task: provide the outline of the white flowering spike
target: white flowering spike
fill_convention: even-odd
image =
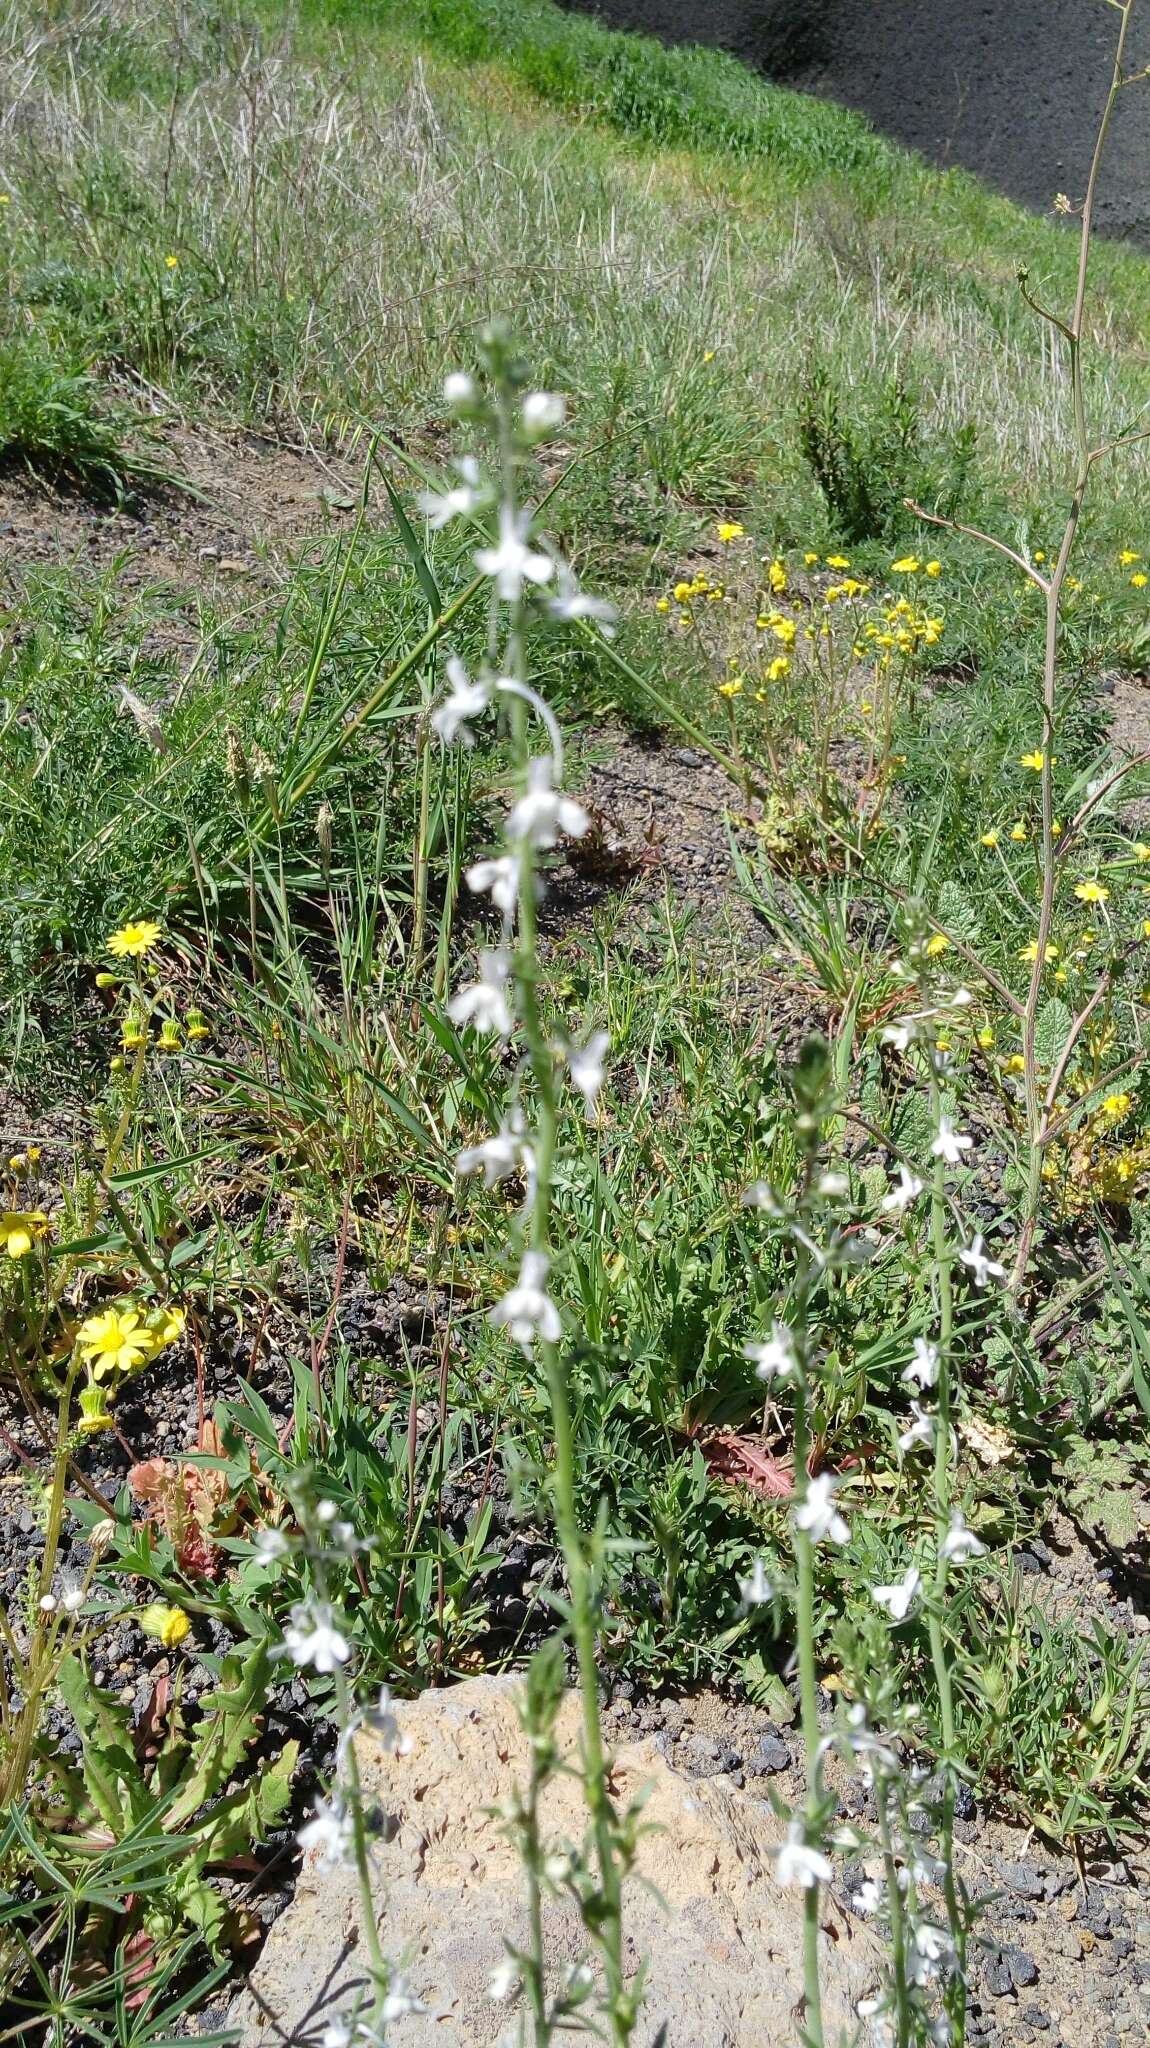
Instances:
[[[607,638],[613,638],[617,612],[615,606],[607,600],[593,596],[583,590],[569,569],[561,563],[558,567],[558,590],[556,596],[548,600],[547,608],[550,615],[559,622],[570,623],[585,619],[598,622]]]
[[[513,604],[521,599],[524,582],[539,585],[551,580],[555,565],[550,556],[531,549],[528,544],[531,516],[527,511],[516,514],[506,505],[500,509],[500,534],[498,547],[477,549],[474,558],[478,570],[494,579],[498,596],[506,603]]]
[[[784,1886],[797,1885],[808,1890],[820,1882],[829,1882],[833,1874],[832,1865],[824,1853],[805,1842],[803,1824],[800,1819],[792,1819],[789,1824],[786,1841],[775,1851],[775,1876],[778,1883]]]
[[[321,1799],[317,1801],[312,1818],[299,1829],[296,1836],[297,1845],[306,1852],[317,1850],[321,1867],[330,1867],[348,1862],[353,1842],[353,1819],[339,1799],[335,1798],[330,1803]]]
[[[566,1056],[572,1084],[583,1097],[588,1109],[593,1108],[604,1079],[604,1057],[611,1045],[608,1032],[600,1031],[592,1034],[583,1047],[569,1046]]]
[[[562,1332],[558,1310],[546,1291],[549,1263],[547,1255],[534,1249],[524,1253],[517,1283],[489,1312],[489,1319],[496,1327],[506,1327],[511,1338],[528,1352],[537,1338],[547,1342],[557,1342]]]
[[[915,1419],[907,1430],[899,1435],[899,1449],[904,1453],[919,1445],[930,1447],[934,1444],[935,1428],[934,1418],[922,1408],[918,1401],[911,1401],[911,1410]]]
[[[972,1558],[986,1554],[986,1547],[966,1526],[960,1511],[954,1510],[951,1515],[950,1527],[942,1543],[942,1556],[954,1564],[965,1562]]]
[[[412,2015],[426,2014],[428,2007],[413,1994],[403,1977],[396,1975],[392,1980],[381,2009],[380,2018],[384,2024]]]
[[[258,1530],[254,1540],[254,1547],[258,1560],[265,1563],[281,1560],[290,1553],[290,1544],[282,1530],[277,1527],[270,1526]]]
[[[923,1390],[934,1386],[939,1378],[940,1354],[936,1345],[920,1336],[914,1340],[912,1361],[904,1368],[901,1377],[903,1383],[916,1385]]]
[[[971,991],[961,985],[944,999],[946,1007],[961,1009],[970,1006],[974,999]]]
[[[931,1146],[931,1152],[933,1156],[942,1158],[947,1164],[956,1165],[960,1163],[963,1152],[971,1148],[973,1141],[968,1135],[956,1131],[945,1116],[941,1116],[939,1123],[938,1133]]]
[[[924,1986],[950,1967],[954,1959],[954,1946],[951,1936],[946,1930],[924,1921],[915,1926],[909,1961],[908,1973],[912,1982]]]
[[[525,431],[534,438],[541,437],[561,427],[566,420],[566,401],[562,394],[537,391],[528,394],[522,403],[522,420]]]
[[[738,1579],[740,1599],[745,1608],[769,1603],[773,1596],[773,1591],[765,1570],[761,1557],[756,1557],[750,1577]]]
[[[311,1664],[320,1674],[328,1674],[347,1661],[351,1654],[350,1644],[335,1624],[332,1607],[328,1603],[309,1600],[294,1605],[291,1610],[291,1624],[285,1629],[282,1649],[300,1669]]]
[[[882,1905],[884,1893],[883,1886],[874,1879],[866,1879],[853,1896],[853,1903],[856,1910],[868,1915],[876,1913]]]
[[[556,845],[560,832],[573,839],[582,838],[590,828],[590,821],[582,806],[553,788],[553,764],[550,756],[541,756],[529,762],[527,794],[516,803],[506,821],[506,834],[509,841],[526,840],[533,848],[549,848]]]
[[[426,491],[419,494],[417,501],[433,530],[440,530],[456,517],[470,516],[482,502],[479,467],[474,457],[465,456],[454,464],[464,482],[443,493]]]
[[[904,1621],[913,1604],[921,1584],[921,1574],[917,1568],[911,1566],[900,1581],[894,1584],[873,1587],[871,1591],[873,1600],[888,1613],[894,1622]]]
[[[473,403],[476,397],[476,388],[473,380],[467,373],[456,371],[448,374],[444,379],[443,394],[446,404],[453,410],[461,409]]]
[[[839,1545],[849,1541],[849,1529],[845,1520],[833,1506],[834,1495],[841,1481],[829,1474],[821,1474],[808,1480],[805,1499],[794,1509],[794,1520],[797,1527],[809,1534],[812,1542],[817,1544],[828,1538]]]
[[[907,1017],[885,1028],[882,1035],[882,1042],[893,1047],[900,1052],[905,1052],[917,1036],[918,1018]]]
[[[456,1173],[462,1177],[478,1170],[483,1170],[485,1188],[494,1188],[522,1168],[530,1175],[533,1165],[533,1153],[522,1136],[522,1125],[502,1125],[498,1133],[461,1152],[456,1159]]]
[[[518,862],[513,855],[507,855],[487,859],[476,863],[466,870],[466,881],[474,894],[490,893],[495,906],[508,921],[514,916],[518,898],[519,874]]]
[[[513,1019],[507,998],[507,984],[510,966],[507,954],[501,950],[481,950],[479,957],[480,977],[478,981],[463,988],[454,997],[448,1007],[449,1018],[458,1025],[470,1024],[481,1033],[490,1033],[502,1038],[509,1036],[513,1028]]]
[[[849,1193],[849,1181],[844,1174],[834,1171],[827,1171],[820,1174],[816,1191],[819,1196],[828,1200],[841,1199]]]
[[[905,1164],[900,1162],[898,1169],[898,1182],[882,1200],[881,1208],[884,1213],[901,1213],[923,1193],[923,1182],[909,1171]]]
[[[467,746],[474,745],[474,736],[467,721],[484,713],[489,706],[491,695],[490,687],[486,683],[470,680],[458,656],[450,656],[445,665],[452,692],[432,714],[431,724],[443,744],[452,745],[458,737]]]
[[[317,1502],[315,1509],[315,1518],[319,1524],[326,1526],[335,1522],[339,1513],[338,1503],[330,1499],[322,1499]]]
[[[975,1285],[984,1289],[990,1278],[1005,1279],[1005,1267],[987,1257],[984,1251],[984,1240],[981,1234],[977,1234],[969,1247],[960,1251],[960,1260],[971,1272]]]
[[[776,1379],[783,1381],[797,1377],[798,1361],[792,1334],[788,1326],[774,1319],[770,1339],[764,1342],[750,1342],[744,1346],[744,1357],[755,1365],[757,1377],[767,1382]]]

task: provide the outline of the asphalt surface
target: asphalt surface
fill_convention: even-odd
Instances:
[[[668,42],[697,42],[724,48],[779,82],[842,102],[866,114],[876,127],[939,165],[962,165],[1000,191],[1038,212],[1049,209],[1056,191],[1080,199],[1111,71],[1119,14],[1106,0],[565,0],[619,27],[645,30]],[[1126,89],[1116,110],[1099,208],[1099,225],[1150,245],[1150,86],[1150,80]],[[1130,46],[1131,66],[1150,61],[1150,3],[1142,1]]]

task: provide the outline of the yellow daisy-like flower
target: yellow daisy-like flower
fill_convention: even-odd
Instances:
[[[1127,567],[1140,560],[1140,556],[1138,552],[1125,548],[1119,552],[1118,560],[1122,566]]]
[[[162,936],[161,926],[152,920],[142,919],[128,923],[111,934],[107,941],[107,950],[115,957],[142,958],[155,948]]]
[[[785,566],[782,561],[777,558],[772,560],[768,568],[768,581],[770,589],[774,594],[778,595],[785,591],[787,586],[787,576]]]
[[[1038,958],[1038,947],[1037,940],[1033,940],[1019,950],[1019,960],[1028,964],[1033,964]],[[1058,957],[1059,951],[1058,946],[1052,943],[1047,943],[1045,950],[1045,964],[1050,964]]]
[[[1125,1115],[1131,1107],[1132,1099],[1127,1092],[1117,1092],[1106,1097],[1103,1102],[1102,1109],[1108,1116],[1119,1118]]]
[[[92,1384],[80,1390],[78,1428],[82,1433],[91,1434],[114,1427],[115,1419],[108,1405],[105,1389],[97,1384]]]
[[[845,570],[851,567],[850,559],[839,554],[826,557],[826,566],[836,570]]]
[[[86,1319],[77,1334],[77,1346],[94,1379],[98,1381],[109,1372],[131,1373],[147,1362],[156,1349],[156,1341],[138,1309],[111,1307]]]
[[[819,557],[817,553],[807,550],[804,554],[803,558],[805,566],[812,567],[818,563]]]
[[[665,597],[661,597],[655,601],[655,608],[658,612],[666,614],[670,609],[670,601]]]
[[[168,254],[165,258],[165,267],[171,271],[175,270],[178,266],[178,259],[176,255],[172,254]]]
[[[704,350],[702,359],[704,363],[709,363],[714,360],[716,352],[714,349]]]
[[[981,1049],[988,1050],[994,1047],[995,1041],[995,1034],[992,1027],[985,1025],[978,1030],[977,1037],[977,1042]]]
[[[143,1633],[160,1642],[167,1648],[175,1647],[187,1637],[191,1625],[187,1614],[180,1608],[160,1603],[151,1603],[136,1616],[137,1623]]]
[[[1142,572],[1137,572],[1130,577],[1130,583],[1133,588],[1140,589],[1146,586],[1148,579],[1146,573]]]
[[[789,675],[791,665],[790,660],[786,655],[780,655],[771,661],[766,672],[768,681],[775,682]]]
[[[721,542],[728,543],[745,536],[745,528],[741,523],[736,521],[720,522],[716,531]]]
[[[1046,756],[1042,750],[1036,749],[1023,754],[1018,761],[1020,766],[1041,773],[1046,766]]]
[[[1028,837],[1027,827],[1022,821],[1018,821],[1012,826],[1010,836],[1012,841],[1019,843],[1025,842]]]
[[[1009,1074],[1022,1074],[1025,1070],[1025,1060],[1022,1054],[1014,1053],[1005,1061],[1005,1071]]]
[[[1000,833],[998,828],[990,828],[980,836],[980,846],[993,850],[999,843]]]
[[[951,942],[948,936],[942,933],[936,932],[926,941],[925,950],[927,956],[933,958],[938,957],[950,947]]]
[[[1140,863],[1150,862],[1150,845],[1142,843],[1136,843],[1133,849],[1136,860]]]
[[[672,594],[675,600],[681,604],[688,602],[693,594],[693,585],[685,580],[681,580],[674,585]]]
[[[774,636],[786,647],[792,646],[795,640],[797,631],[796,621],[780,616],[771,620],[770,629]]]
[[[742,692],[744,685],[741,677],[735,677],[719,685],[718,690],[720,695],[727,699],[732,699]]]
[[[868,699],[864,699],[859,705],[860,714],[865,717],[872,715],[874,708],[873,703]]]
[[[1102,904],[1109,900],[1110,892],[1108,888],[1096,880],[1088,879],[1077,884],[1073,892],[1076,898],[1084,903]]]
[[[941,562],[937,560],[930,560],[925,565],[925,572],[928,577],[935,578],[940,576],[942,567]]]
[[[891,573],[902,574],[910,574],[917,573],[920,567],[918,558],[911,556],[904,556],[894,561],[891,565]]]
[[[48,1226],[48,1217],[42,1212],[0,1211],[0,1242],[10,1259],[17,1260],[27,1255],[37,1240],[45,1234]]]

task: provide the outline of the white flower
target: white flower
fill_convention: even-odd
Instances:
[[[254,1548],[257,1556],[261,1562],[272,1562],[286,1557],[290,1550],[288,1539],[278,1527],[269,1526],[258,1530],[254,1540]]]
[[[866,1879],[853,1896],[853,1903],[856,1910],[869,1915],[878,1911],[883,1901],[883,1886],[874,1879]]]
[[[363,1723],[376,1735],[383,1746],[398,1754],[404,1754],[407,1744],[401,1733],[389,1687],[382,1686],[375,1702],[364,1710]]]
[[[446,673],[452,686],[451,695],[432,713],[431,724],[444,745],[450,745],[459,737],[467,747],[474,743],[474,736],[467,721],[485,712],[489,706],[491,691],[486,683],[470,680],[458,656],[450,656],[446,664]]]
[[[917,1036],[918,1018],[907,1017],[885,1028],[882,1035],[883,1043],[890,1045],[901,1052],[905,1052]]]
[[[841,1481],[831,1475],[821,1474],[808,1479],[805,1499],[793,1510],[796,1527],[807,1532],[815,1544],[828,1538],[841,1545],[849,1540],[849,1530],[846,1522],[833,1506],[833,1497]]]
[[[402,1976],[396,1975],[392,1980],[381,2009],[380,2019],[386,2023],[411,2015],[425,2014],[429,2008],[413,1994]]]
[[[785,1380],[797,1376],[798,1363],[792,1334],[788,1326],[774,1319],[770,1339],[765,1342],[752,1342],[744,1345],[744,1357],[755,1364],[757,1377],[765,1381],[775,1378]]]
[[[566,418],[566,401],[562,394],[537,391],[528,394],[523,401],[522,412],[523,427],[533,437],[541,436],[562,426]]]
[[[938,1133],[930,1148],[933,1156],[943,1158],[948,1164],[955,1165],[960,1164],[962,1152],[971,1148],[973,1141],[969,1136],[956,1131],[945,1116],[941,1116],[939,1123]]]
[[[318,1601],[306,1601],[295,1605],[291,1608],[291,1625],[285,1630],[282,1650],[299,1667],[311,1665],[320,1673],[331,1673],[351,1656],[350,1646],[346,1638],[335,1625],[331,1605]]]
[[[466,456],[454,464],[463,479],[462,484],[453,487],[444,493],[426,491],[419,494],[417,501],[433,530],[440,530],[456,516],[469,516],[482,502],[479,467],[474,457]]]
[[[918,1569],[912,1566],[907,1571],[902,1580],[894,1584],[873,1587],[871,1591],[874,1601],[887,1612],[895,1622],[900,1622],[906,1618],[921,1585],[921,1575]]]
[[[924,1410],[918,1402],[911,1400],[911,1409],[915,1419],[909,1428],[901,1434],[898,1441],[900,1450],[906,1452],[920,1444],[927,1446],[933,1445],[935,1427],[934,1418]]]
[[[798,1885],[805,1889],[830,1880],[833,1874],[832,1865],[823,1853],[805,1842],[802,1820],[792,1819],[789,1825],[786,1840],[775,1852],[775,1878],[780,1885]]]
[[[524,1252],[518,1282],[490,1311],[489,1320],[498,1327],[506,1327],[511,1338],[528,1351],[537,1337],[547,1342],[556,1342],[562,1332],[559,1314],[545,1287],[550,1263],[546,1254],[534,1250]]]
[[[607,600],[595,597],[582,590],[570,570],[561,563],[558,567],[558,594],[548,601],[547,609],[552,617],[563,622],[573,622],[582,619],[597,620],[601,625],[607,639],[614,638],[614,623],[617,617],[616,607]]]
[[[503,951],[481,950],[479,957],[480,980],[457,991],[448,1008],[449,1018],[458,1025],[469,1023],[478,1031],[507,1038],[513,1027],[513,1020],[507,999],[508,957]]]
[[[498,1133],[461,1152],[456,1159],[456,1173],[464,1176],[482,1168],[485,1185],[490,1190],[523,1167],[529,1174],[533,1164],[533,1151],[524,1141],[521,1124],[517,1125],[502,1125]]]
[[[494,1968],[488,1980],[487,1995],[493,2002],[504,2003],[511,1999],[518,1988],[521,1980],[518,1966],[511,1956],[505,1956]]]
[[[912,1361],[904,1368],[901,1378],[904,1383],[917,1385],[922,1389],[934,1386],[939,1378],[940,1354],[937,1346],[920,1336],[914,1340]]]
[[[349,2048],[353,2038],[352,2026],[342,2015],[338,2015],[328,2022],[321,2037],[321,2048]]]
[[[766,1181],[757,1181],[752,1183],[745,1189],[740,1198],[742,1206],[759,1209],[776,1218],[783,1214],[783,1208],[773,1188]]]
[[[548,755],[531,760],[528,769],[528,791],[514,806],[506,821],[506,833],[509,841],[526,840],[535,848],[553,848],[561,832],[574,839],[582,838],[589,829],[590,820],[580,805],[553,788],[553,763]]]
[[[525,581],[537,585],[547,582],[554,573],[554,563],[548,555],[531,550],[527,544],[531,521],[530,512],[515,513],[504,505],[500,511],[500,537],[498,547],[477,550],[474,559],[479,570],[495,580],[498,596],[506,603],[518,603]]]
[[[473,893],[490,893],[494,904],[507,920],[513,916],[517,904],[519,876],[518,862],[513,855],[505,855],[484,860],[476,863],[466,870],[466,880]]]
[[[954,1956],[954,1946],[949,1932],[926,1922],[921,1922],[915,1927],[908,1965],[908,1975],[913,1983],[923,1985],[929,1982],[944,1969],[949,1968]]]
[[[588,1109],[592,1109],[604,1079],[604,1056],[611,1045],[608,1032],[600,1031],[592,1034],[583,1047],[568,1046],[566,1055],[572,1084],[583,1097]]]
[[[738,1583],[741,1603],[746,1607],[769,1603],[773,1596],[771,1587],[761,1557],[756,1557],[750,1576],[745,1579],[739,1578]]]
[[[960,1511],[953,1509],[950,1520],[950,1527],[943,1541],[942,1548],[943,1557],[954,1563],[961,1563],[986,1553],[986,1547],[966,1526]]]
[[[849,1191],[849,1182],[846,1176],[841,1173],[833,1171],[826,1171],[821,1174],[817,1184],[817,1192],[820,1197],[830,1200],[845,1197]]]
[[[983,1249],[984,1241],[981,1234],[976,1234],[970,1247],[960,1251],[960,1261],[971,1270],[975,1285],[981,1288],[986,1286],[989,1278],[1005,1279],[1005,1267],[987,1257]]]
[[[476,396],[476,388],[473,380],[468,374],[456,371],[448,374],[444,379],[443,394],[445,402],[453,409],[460,409],[472,403]]]
[[[960,986],[948,997],[944,998],[945,1006],[960,1009],[969,1006],[973,1001],[973,995],[966,987]]]
[[[923,1182],[911,1173],[901,1161],[898,1167],[898,1184],[882,1199],[881,1209],[887,1213],[904,1211],[923,1191]]]
[[[316,1520],[322,1525],[329,1525],[335,1521],[339,1513],[338,1503],[330,1499],[322,1499],[317,1502],[315,1509]]]
[[[330,1802],[318,1799],[312,1818],[297,1831],[296,1842],[304,1852],[318,1850],[321,1867],[329,1867],[346,1862],[349,1857],[353,1840],[353,1824],[351,1815],[337,1797]]]
[[[61,1596],[60,1603],[64,1613],[71,1615],[79,1612],[84,1606],[85,1596],[83,1586],[76,1582],[69,1583],[65,1582]]]

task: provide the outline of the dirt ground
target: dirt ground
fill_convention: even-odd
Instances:
[[[644,30],[670,42],[697,42],[724,48],[779,82],[843,103],[867,115],[877,128],[941,166],[961,166],[1028,207],[1047,212],[1056,191],[1081,196],[1111,69],[1117,15],[1096,0],[815,0],[563,0],[563,4],[597,14],[615,26]],[[1113,128],[1098,216],[1104,230],[1150,243],[1150,99],[1134,91],[1122,96]],[[1150,24],[1144,22],[1131,54],[1131,69],[1150,56]]]

